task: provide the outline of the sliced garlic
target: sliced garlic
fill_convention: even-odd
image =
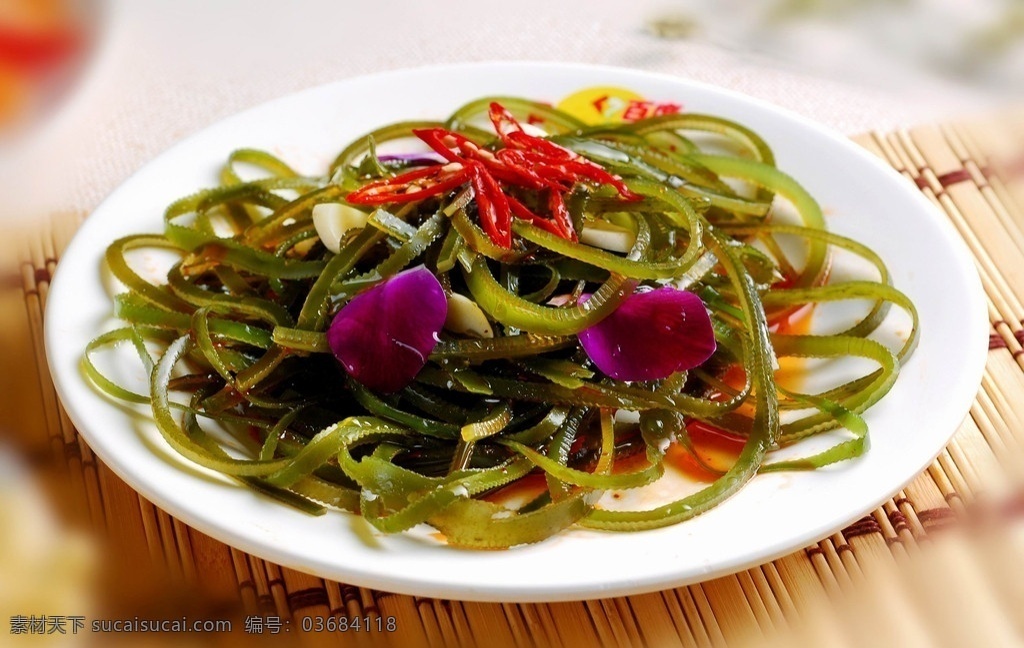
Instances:
[[[300,256],[305,256],[313,247],[318,240],[313,238],[308,238],[294,245],[291,249]]]
[[[482,338],[494,338],[493,328],[480,308],[476,303],[466,297],[459,294],[450,294],[447,301],[448,307],[444,328],[455,333],[466,334]]]
[[[340,241],[349,229],[365,227],[369,215],[353,207],[339,203],[322,203],[314,206],[312,212],[312,218],[318,236],[328,250],[336,254],[340,251]]]
[[[627,253],[631,250],[637,239],[634,232],[603,221],[589,221],[585,225],[579,235],[580,242],[595,247],[614,252]]]

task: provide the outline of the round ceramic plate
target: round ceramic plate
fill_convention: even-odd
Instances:
[[[982,373],[988,336],[981,286],[969,254],[953,230],[911,184],[840,135],[771,106],[728,91],[671,77],[612,68],[503,62],[417,69],[346,80],[281,98],[218,123],[173,147],[129,179],[87,220],[61,260],[47,306],[46,339],[49,362],[61,398],[75,424],[98,455],[142,495],[181,520],[226,543],[288,567],[361,586],[424,596],[497,601],[550,601],[622,595],[681,585],[750,567],[816,542],[878,506],[928,466],[968,412]],[[872,445],[864,457],[815,472],[761,475],[717,509],[675,527],[634,533],[610,533],[573,529],[542,543],[501,551],[473,551],[450,548],[422,527],[397,536],[381,536],[357,516],[339,512],[313,518],[264,498],[228,480],[192,466],[174,454],[148,420],[99,395],[82,376],[82,351],[91,338],[113,326],[111,297],[100,266],[105,247],[116,238],[133,233],[162,231],[162,209],[176,198],[215,183],[219,164],[237,147],[271,149],[305,173],[322,173],[341,146],[374,127],[399,120],[443,117],[462,102],[486,95],[516,95],[554,102],[593,87],[626,88],[654,102],[734,119],[761,133],[776,152],[778,166],[798,179],[823,205],[830,228],[868,244],[889,264],[895,285],[908,294],[921,312],[921,343],[888,396],[867,413]],[[126,362],[108,360],[108,370],[130,386],[145,392],[146,373],[126,355]],[[897,318],[887,325],[895,339],[906,325]],[[610,109],[597,92],[595,109]],[[630,110],[628,100],[610,108]],[[652,103],[633,110],[655,110]]]

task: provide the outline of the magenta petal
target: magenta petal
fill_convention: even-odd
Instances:
[[[378,156],[378,161],[383,163],[394,161],[402,161],[412,166],[423,166],[448,162],[445,158],[433,152],[423,152],[421,153],[411,153],[384,155]]]
[[[579,333],[579,340],[587,354],[601,372],[615,379],[627,381],[661,380],[678,371],[688,370],[705,362],[717,348],[709,315],[702,301],[696,294],[667,287],[631,295],[609,317]]]
[[[326,335],[331,351],[352,377],[370,389],[382,392],[395,392],[409,384],[426,363],[429,355],[436,345],[447,314],[447,301],[442,287],[433,273],[421,266],[400,273],[352,299],[335,316]]]

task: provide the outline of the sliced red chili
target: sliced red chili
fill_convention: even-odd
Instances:
[[[576,159],[580,156],[572,151],[544,138],[531,135],[525,132],[517,132],[509,135],[509,140],[513,147],[538,153],[553,161],[559,161]]]
[[[496,132],[506,146],[512,146],[509,137],[512,133],[524,133],[521,125],[510,112],[503,106],[496,102],[490,102],[488,115]]]
[[[561,237],[574,241],[578,240],[564,197],[579,181],[612,185],[623,199],[636,200],[641,198],[630,191],[622,180],[596,163],[547,139],[528,134],[513,114],[495,101],[489,106],[489,117],[504,147],[495,151],[488,150],[465,136],[442,128],[414,129],[413,134],[449,162],[410,171],[395,177],[371,182],[348,196],[348,202],[370,205],[419,201],[469,182],[474,190],[481,228],[495,244],[505,248],[511,248],[511,226],[513,215]],[[547,207],[551,217],[544,217],[534,213],[514,197],[505,193],[500,183],[547,193]]]
[[[465,183],[470,175],[464,164],[457,165],[436,165],[413,170],[397,176],[372,182],[349,194],[345,200],[354,204],[374,205],[392,203],[415,202],[447,191]]]
[[[431,128],[427,129],[415,129],[411,132],[425,143],[433,150],[444,157],[451,162],[465,162],[462,156],[455,152],[461,141],[469,141],[465,137],[442,128]]]
[[[574,242],[579,241],[572,220],[561,193],[551,190],[548,196],[548,208],[551,213],[553,221],[561,232],[561,236]]]
[[[489,117],[499,137],[507,148],[538,152],[554,160],[573,159],[577,154],[546,139],[528,134],[511,112],[496,102],[492,102],[490,106]]]
[[[642,199],[642,197],[630,191],[621,178],[610,173],[595,163],[583,157],[565,163],[566,169],[580,177],[587,178],[597,183],[608,184],[615,188],[621,197],[627,200],[633,201]]]
[[[557,188],[563,191],[570,191],[575,181],[564,182],[564,178],[557,179],[550,176],[542,176],[537,170],[538,165],[528,157],[525,151],[513,149],[500,149],[496,154],[498,161],[502,163],[501,169],[494,170],[495,176],[516,185],[538,190],[546,188]]]
[[[515,152],[510,149],[503,149],[492,153],[464,136],[441,128],[432,128],[428,129],[416,129],[412,132],[432,149],[451,161],[465,162],[469,160],[475,160],[483,164],[494,177],[505,182],[539,190],[549,185],[528,167],[519,167],[516,162],[507,161],[502,157],[507,153]]]
[[[508,195],[507,199],[509,203],[511,211],[516,217],[526,220],[532,223],[543,220],[547,220],[534,213],[513,196]]]
[[[496,244],[506,249],[511,248],[511,230],[512,216],[508,198],[494,179],[487,171],[481,163],[474,161],[468,161],[468,166],[470,181],[474,189],[480,223],[482,228]]]
[[[626,187],[620,178],[610,173],[599,165],[576,153],[549,140],[526,133],[521,125],[509,111],[495,101],[490,106],[489,116],[499,136],[507,147],[523,154],[522,160],[531,162],[535,165],[547,164],[551,171],[558,173],[563,181],[570,177],[577,182],[582,177],[598,183],[608,184],[616,188],[621,197],[630,200],[641,199]]]
[[[554,220],[537,215],[512,196],[508,196],[508,199],[512,213],[518,218],[526,221],[559,237],[568,238],[566,231],[562,228]]]

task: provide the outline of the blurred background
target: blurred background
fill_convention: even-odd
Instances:
[[[189,611],[214,616],[237,613],[231,592],[196,591],[147,567],[154,557],[95,535],[80,502],[82,485],[67,480],[45,439],[56,422],[43,415],[52,405],[40,396],[39,350],[26,342],[39,322],[25,318],[24,286],[40,278],[25,275],[25,249],[47,268],[54,260],[33,244],[45,224],[66,223],[52,237],[64,241],[78,222],[136,170],[175,142],[230,114],[297,90],[361,74],[429,64],[495,60],[547,60],[615,65],[671,74],[723,86],[771,102],[850,135],[994,113],[1020,114],[1024,93],[1024,1],[1018,0],[529,0],[494,2],[475,0],[361,2],[237,0],[0,0],[0,319],[0,580],[0,644],[8,645],[7,614],[34,607],[173,617]],[[1012,136],[1001,144],[1001,159],[1020,160],[1024,146]],[[951,586],[918,578],[917,589]],[[934,605],[922,618],[942,618],[942,608]],[[1012,625],[996,638],[1014,637]],[[858,646],[855,629],[846,643]],[[822,645],[812,633],[806,645]]]
[[[48,211],[91,208],[134,170],[179,139],[233,112],[296,90],[360,74],[426,64],[505,59],[556,60],[616,65],[670,73],[731,88],[769,101],[850,134],[932,121],[1021,98],[1024,88],[1024,4],[1017,0],[633,0],[479,2],[459,0],[428,4],[409,1],[349,3],[313,0],[283,3],[270,0],[204,2],[200,0],[4,0],[0,5],[0,170],[3,196],[0,219],[17,222]]]

